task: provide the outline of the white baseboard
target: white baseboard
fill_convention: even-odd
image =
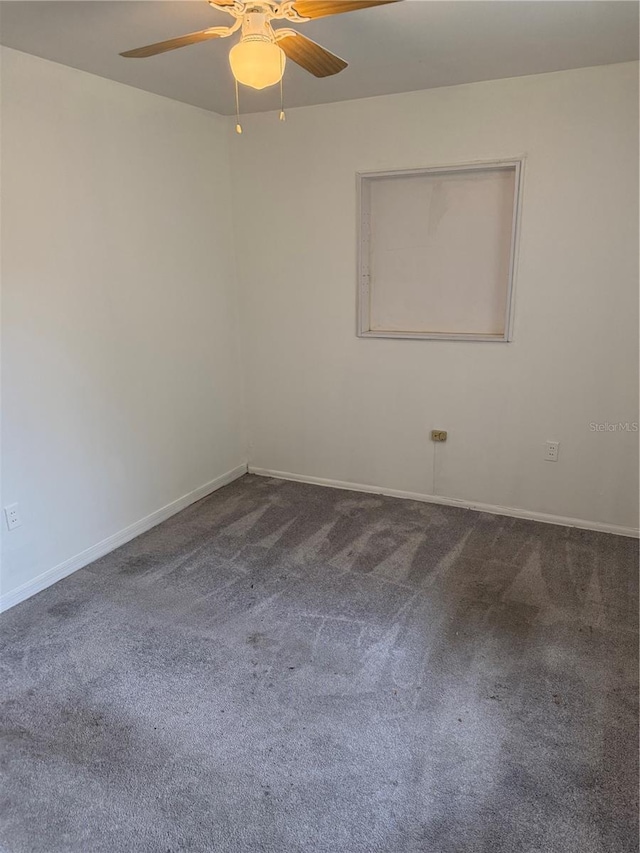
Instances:
[[[591,530],[636,538],[640,537],[640,530],[636,528],[561,516],[517,508],[492,505],[438,496],[385,488],[374,486],[297,474],[256,467],[249,465],[248,472],[256,475],[301,482],[353,491],[370,493],[443,505],[460,507],[476,511],[525,519],[557,525]]]
[[[243,464],[188,493],[129,526],[41,574],[12,591],[0,596],[0,613],[27,599],[67,576],[89,564],[159,524],[187,507],[247,473],[247,465]]]

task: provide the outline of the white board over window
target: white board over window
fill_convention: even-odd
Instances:
[[[358,335],[378,337],[437,338],[507,341],[511,336],[512,302],[521,166],[521,161],[502,162],[359,175],[360,207],[360,264],[358,310]]]

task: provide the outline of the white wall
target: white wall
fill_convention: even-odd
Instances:
[[[589,424],[638,420],[637,64],[601,67],[293,110],[284,125],[272,113],[245,117],[242,138],[231,133],[228,119],[8,49],[2,49],[2,506],[18,502],[24,525],[3,537],[1,591],[5,599],[22,587],[246,461],[235,263],[240,282],[253,467],[511,507],[626,527],[637,527],[637,432],[592,432]],[[510,157],[526,154],[522,234],[516,297],[515,340],[510,344],[362,339],[355,337],[356,172]],[[544,440],[561,441],[559,463],[542,462]],[[449,442],[435,448],[427,434],[433,427],[449,430]]]
[[[638,147],[637,63],[629,63],[290,110],[284,125],[271,113],[243,118],[244,134],[233,139],[238,270],[243,291],[252,467],[513,507],[606,524],[638,527],[638,434],[590,431],[590,423],[638,421]],[[396,169],[518,156],[526,155],[523,210],[513,343],[490,343],[357,339],[355,332],[356,221],[355,171]],[[448,429],[449,441],[437,447],[435,481],[430,428]],[[543,462],[543,444],[547,439],[561,441],[559,462]]]
[[[23,526],[3,535],[2,594],[8,593],[245,461],[231,208],[231,190],[226,119],[201,110],[17,52],[2,49],[2,505],[18,502]]]

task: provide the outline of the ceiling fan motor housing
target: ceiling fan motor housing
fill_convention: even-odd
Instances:
[[[245,11],[242,22],[242,40],[251,41],[263,40],[270,41],[274,41],[275,37],[267,15],[263,9],[259,7],[251,7]]]

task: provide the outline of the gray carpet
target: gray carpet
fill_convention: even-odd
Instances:
[[[2,667],[0,842],[5,853],[175,853],[181,851],[296,853],[637,853],[637,542],[630,539],[425,504],[247,476],[5,614],[1,621]]]

